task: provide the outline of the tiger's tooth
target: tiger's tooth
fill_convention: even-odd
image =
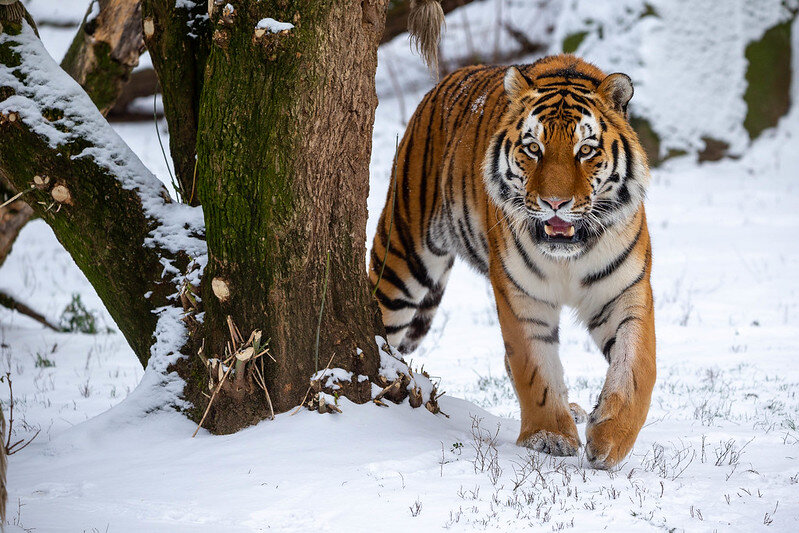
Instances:
[[[548,236],[552,236],[554,235],[554,231],[552,227],[550,225],[546,224],[545,223],[544,230],[545,228],[545,232]]]
[[[567,238],[568,237],[570,237],[574,236],[575,232],[575,230],[574,226],[570,226],[566,233]]]

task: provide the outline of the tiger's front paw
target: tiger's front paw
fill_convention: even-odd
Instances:
[[[618,393],[611,393],[601,399],[598,405],[589,417],[586,432],[586,456],[590,464],[596,469],[608,469],[615,466],[624,459],[631,450],[648,413],[648,405],[641,406],[631,401],[625,401]]]
[[[520,436],[516,444],[541,452],[556,456],[575,456],[580,446],[580,442],[577,436],[571,436],[563,435],[545,430],[540,430],[527,436]]]
[[[571,413],[564,411],[548,421],[524,425],[516,444],[541,452],[557,456],[575,456],[582,445]]]

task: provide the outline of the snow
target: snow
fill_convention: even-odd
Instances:
[[[89,11],[87,14],[85,21],[87,23],[94,21],[98,17],[100,13],[100,7],[99,0],[92,0],[89,7]]]
[[[352,381],[353,373],[341,368],[330,368],[328,369],[324,369],[317,372],[311,376],[310,381],[320,381],[324,379],[323,387],[325,387],[337,390],[341,388],[338,382],[346,381],[348,382]]]
[[[160,409],[146,393],[159,385],[153,372],[142,370],[120,333],[93,335],[50,333],[26,318],[0,308],[0,373],[12,372],[15,403],[14,439],[28,438],[40,427],[42,432],[30,446],[9,458],[9,532],[33,527],[38,531],[309,531],[558,530],[797,531],[799,525],[799,251],[796,247],[799,193],[799,107],[741,152],[743,157],[698,165],[691,156],[671,160],[654,171],[646,207],[653,244],[653,272],[658,340],[658,378],[648,419],[631,454],[616,472],[590,470],[583,458],[553,458],[515,446],[520,411],[503,367],[503,348],[490,288],[484,279],[459,262],[454,267],[442,304],[426,340],[411,356],[413,368],[423,365],[446,394],[437,400],[447,417],[407,406],[357,406],[339,397],[340,414],[283,414],[233,435],[213,436],[202,430],[193,440],[194,424],[172,409]],[[0,273],[0,289],[15,295],[55,318],[75,291],[113,327],[96,294],[41,219],[28,224]],[[396,137],[404,131],[402,103],[389,79],[388,62],[404,75],[398,82],[406,119],[432,82],[404,36],[381,49],[367,230],[370,241],[386,197]],[[595,404],[607,365],[582,328],[565,312],[561,329],[561,352],[571,398],[589,410]],[[704,122],[712,129],[735,122],[740,61],[723,53],[732,80],[718,97],[728,117],[712,116],[704,96],[698,97],[671,139],[686,146]],[[635,104],[660,109],[681,104],[655,71],[657,48],[633,47],[648,60],[637,68]],[[114,128],[159,178],[169,180],[151,123],[114,124]],[[476,42],[489,42],[497,5],[492,1],[467,5]],[[735,18],[732,24],[751,37],[776,19],[772,3],[764,3],[759,18]],[[592,2],[595,20],[608,21],[640,2]],[[505,3],[502,17],[513,17],[520,26],[535,18],[527,0]],[[448,21],[449,43],[466,43],[460,10]],[[563,4],[551,1],[541,17],[566,24]],[[588,35],[579,52],[612,55]],[[794,53],[793,102],[799,101],[799,53]],[[383,367],[403,371],[392,351],[382,351]],[[664,65],[673,73],[682,59],[661,50]],[[710,2],[696,2],[697,21],[712,10]],[[675,17],[660,0],[651,2],[664,17]],[[626,61],[628,46],[619,38],[619,61]],[[179,342],[176,330],[164,333],[164,342]],[[0,383],[0,398],[8,415],[8,394]],[[795,22],[793,50],[799,52],[799,26]],[[37,356],[53,361],[55,366],[36,366]],[[726,34],[740,54],[740,38]]]
[[[290,30],[294,28],[293,24],[278,21],[272,18],[263,18],[257,23],[256,28],[259,29],[264,29],[271,33],[278,33],[282,31]]]

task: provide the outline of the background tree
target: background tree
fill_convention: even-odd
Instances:
[[[342,391],[353,401],[370,401],[372,382],[387,386],[388,395],[397,400],[412,391],[415,402],[435,411],[434,390],[415,388],[419,384],[405,367],[392,386],[378,375],[382,358],[374,339],[383,329],[364,274],[364,253],[368,167],[376,98],[374,87],[377,48],[385,21],[386,0],[239,2],[235,9],[215,3],[176,8],[173,0],[146,0],[143,4],[143,34],[162,84],[174,160],[183,201],[201,200],[203,210],[170,201],[165,189],[112,131],[84,91],[55,66],[36,37],[31,19],[22,20],[9,10],[0,13],[0,174],[19,192],[38,215],[44,219],[87,276],[142,363],[166,377],[175,369],[187,382],[182,396],[193,401],[197,418],[207,405],[209,378],[216,397],[205,424],[214,431],[232,431],[269,415],[268,392],[277,413],[303,402],[311,375],[329,364],[365,377],[344,383]],[[261,355],[268,341],[269,355]]]

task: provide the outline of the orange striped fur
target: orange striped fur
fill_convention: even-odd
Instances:
[[[629,453],[646,418],[656,374],[654,312],[650,283],[651,249],[643,202],[650,175],[645,155],[627,119],[627,105],[634,91],[630,79],[624,74],[608,74],[572,55],[559,55],[518,67],[474,66],[450,74],[425,96],[412,118],[398,150],[392,183],[371,252],[370,274],[390,342],[406,353],[412,351],[426,334],[442,296],[455,255],[461,257],[491,280],[505,347],[506,368],[516,390],[521,409],[520,445],[558,455],[576,455],[581,443],[570,409],[558,351],[558,325],[561,308],[570,306],[584,322],[609,363],[605,384],[586,428],[586,456],[598,468],[613,467]]]

